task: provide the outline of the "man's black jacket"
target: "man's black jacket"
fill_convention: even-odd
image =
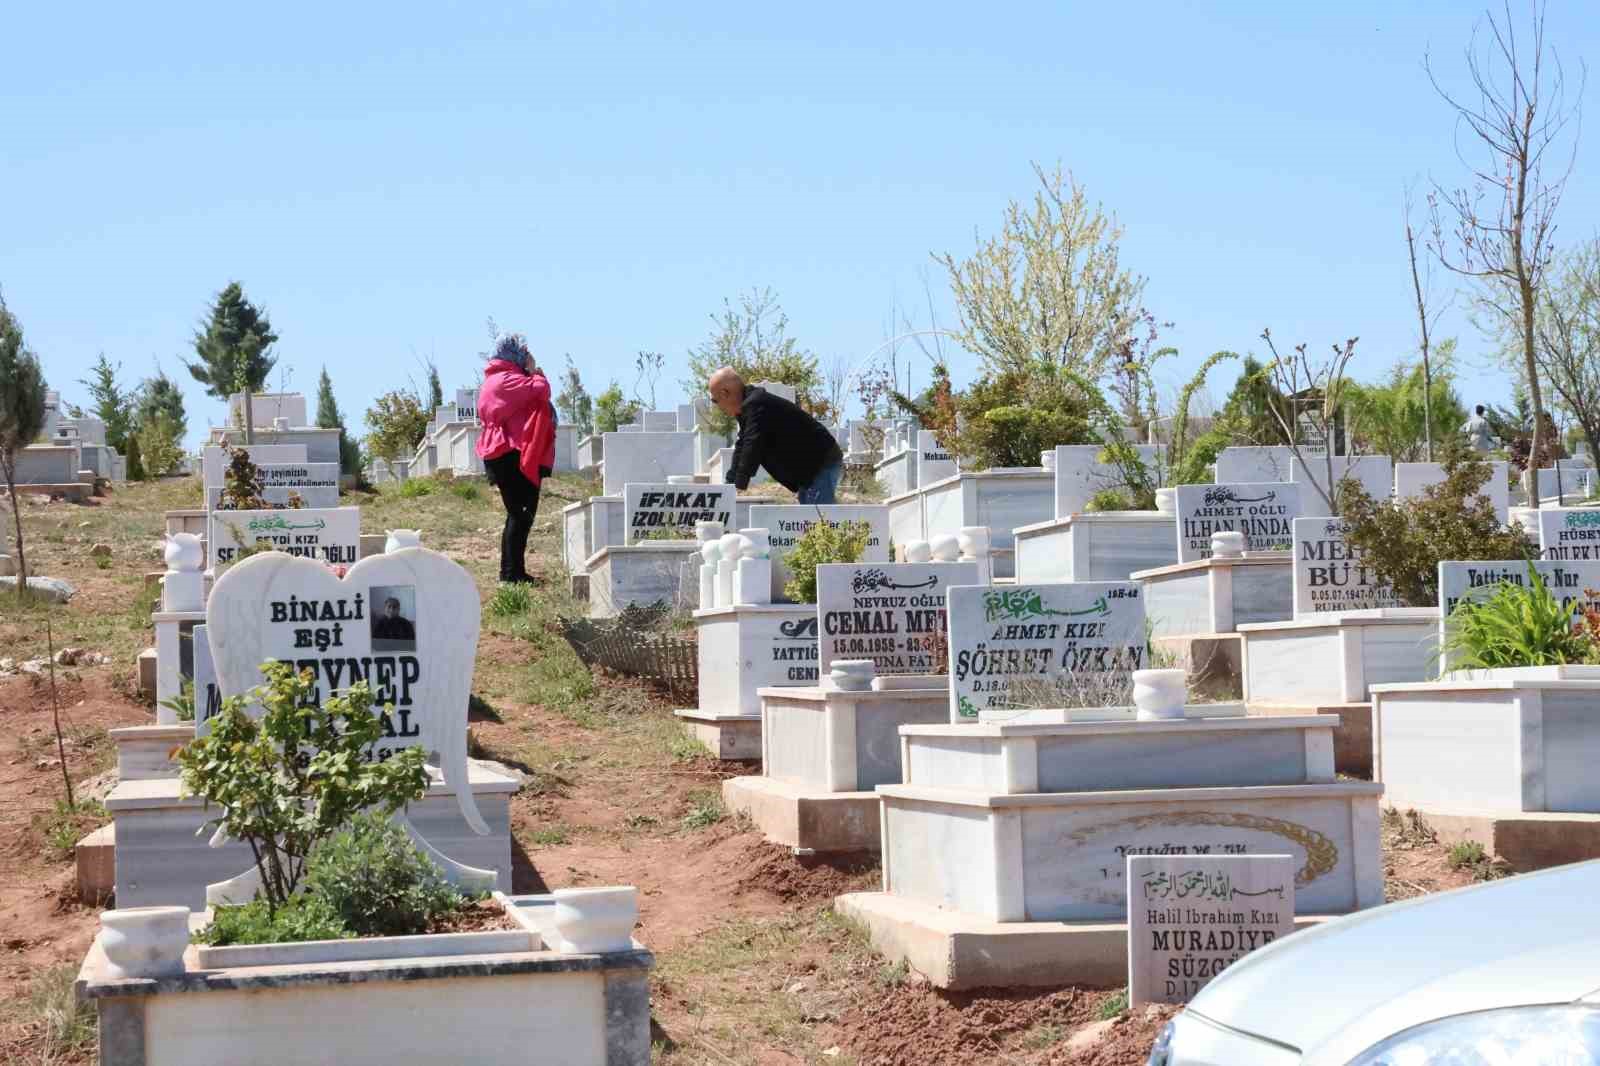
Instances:
[[[842,461],[842,454],[836,440],[828,429],[795,404],[758,386],[747,386],[738,420],[739,433],[727,481],[743,491],[759,467],[764,467],[773,479],[794,493],[810,484],[823,469]]]

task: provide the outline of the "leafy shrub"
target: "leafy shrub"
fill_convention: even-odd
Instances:
[[[1108,488],[1096,491],[1085,504],[1085,511],[1092,512],[1124,511],[1132,509],[1132,503],[1127,492],[1121,489]]]
[[[179,694],[159,702],[159,706],[172,710],[179,721],[194,721],[196,716],[196,706],[194,685],[191,680],[186,679],[181,682]]]
[[[1419,498],[1396,502],[1374,499],[1351,480],[1341,490],[1343,516],[1349,526],[1348,543],[1363,559],[1376,581],[1391,586],[1404,603],[1414,606],[1438,605],[1438,563],[1442,560],[1496,560],[1537,558],[1538,549],[1517,523],[1504,529],[1488,500],[1477,495],[1494,470],[1488,463],[1457,454],[1444,461],[1445,480],[1425,489]]]
[[[466,899],[446,881],[442,872],[413,842],[404,829],[380,815],[357,814],[346,827],[319,843],[309,860],[304,881],[307,892],[322,901],[346,928],[356,935],[407,935],[425,932],[436,917],[457,910]]]
[[[288,902],[296,889],[313,848],[359,812],[373,807],[386,816],[424,795],[429,781],[422,747],[406,748],[385,761],[369,761],[367,749],[384,734],[382,719],[371,710],[371,690],[361,681],[319,706],[311,698],[318,685],[309,670],[297,675],[289,664],[270,661],[260,667],[267,682],[246,695],[225,699],[208,735],[186,744],[178,754],[183,791],[221,806],[223,812],[207,824],[251,845],[269,911]],[[244,710],[257,702],[264,709],[259,722]]]
[[[481,498],[481,493],[478,485],[470,480],[453,480],[449,486],[449,493],[464,501],[475,502]]]
[[[488,608],[491,614],[502,617],[507,617],[525,614],[531,609],[532,601],[531,592],[526,584],[500,584],[491,595],[488,604]]]
[[[1504,667],[1556,665],[1589,662],[1595,658],[1595,648],[1583,631],[1574,628],[1574,609],[1563,607],[1561,600],[1550,591],[1540,574],[1530,564],[1528,585],[1502,584],[1486,600],[1461,599],[1451,613],[1445,646],[1456,668],[1485,669]]]
[[[826,563],[851,563],[859,561],[867,546],[871,533],[869,524],[857,521],[837,523],[822,520],[819,509],[819,520],[797,539],[785,559],[792,576],[784,585],[784,593],[792,601],[798,603],[815,603],[817,599],[816,580],[816,566]]]
[[[321,896],[297,893],[284,902],[274,905],[263,898],[238,906],[215,906],[211,923],[190,935],[192,942],[211,945],[283,943],[353,938],[354,933],[346,927],[328,901]]]
[[[432,481],[425,478],[409,478],[400,483],[394,494],[403,499],[416,499],[431,495],[435,489]]]

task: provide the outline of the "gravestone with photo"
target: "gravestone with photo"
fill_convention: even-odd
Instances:
[[[1086,685],[1111,685],[1145,665],[1147,647],[1142,589],[1134,582],[1082,582],[1053,584],[951,588],[947,595],[949,622],[950,721],[975,722],[982,711],[1016,708],[1025,700],[1031,706],[1059,705]]]
[[[1129,1008],[1155,1003],[1185,1003],[1230,965],[1249,953],[1294,933],[1295,861],[1292,855],[1129,855],[1127,859]]]

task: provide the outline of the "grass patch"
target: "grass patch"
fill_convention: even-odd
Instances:
[[[532,592],[526,584],[499,584],[490,597],[486,606],[490,614],[498,617],[505,618],[527,614],[532,607]]]
[[[537,830],[531,836],[531,841],[534,845],[542,847],[559,846],[567,843],[570,838],[570,829],[562,823]]]
[[[423,478],[410,478],[401,482],[389,493],[401,499],[409,500],[418,499],[432,495],[435,487],[433,482],[429,479]]]
[[[49,855],[59,861],[72,860],[76,843],[89,833],[110,821],[110,814],[98,800],[80,800],[74,805],[68,805],[64,799],[58,799],[53,808],[34,817],[34,829],[41,837]]]
[[[1101,1003],[1096,1013],[1097,1019],[1103,1021],[1116,1018],[1128,1010],[1129,1002],[1128,991],[1124,988],[1115,992]]]
[[[876,982],[880,988],[890,988],[902,986],[909,976],[910,968],[906,960],[902,959],[892,963],[887,962],[880,966],[876,975]]]
[[[631,830],[640,831],[657,826],[660,820],[654,816],[641,814],[635,814],[627,817],[624,821],[624,826]]]
[[[77,963],[62,963],[40,970],[30,982],[26,995],[0,1007],[6,1018],[26,1034],[27,1046],[22,1058],[6,1060],[20,1066],[43,1066],[86,1055],[95,1047],[97,1039],[97,1015],[92,1003],[79,1003],[73,993],[78,967]],[[8,1050],[22,1050],[15,1045]]]
[[[1381,835],[1386,846],[1407,849],[1434,845],[1438,843],[1437,833],[1425,823],[1414,809],[1401,812],[1397,808],[1389,807],[1383,809],[1381,817]]]
[[[1510,871],[1507,865],[1491,856],[1480,842],[1467,840],[1456,843],[1450,847],[1447,856],[1447,862],[1452,869],[1468,871],[1475,881],[1489,881],[1508,876]]]
[[[447,491],[453,496],[463,501],[474,502],[481,500],[483,496],[477,483],[469,480],[453,480],[449,485]]]
[[[683,827],[691,830],[705,828],[718,823],[728,817],[719,791],[708,789],[693,791],[688,798],[689,809],[682,819]]]
[[[679,730],[667,739],[667,751],[676,762],[687,762],[702,758],[714,758],[710,748]]]
[[[1046,1022],[1030,1029],[1025,1033],[1020,1042],[1024,1049],[1032,1051],[1040,1051],[1059,1043],[1067,1034],[1067,1030],[1058,1023]]]

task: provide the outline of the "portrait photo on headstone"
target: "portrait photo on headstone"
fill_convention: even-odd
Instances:
[[[416,649],[416,625],[415,590],[413,586],[395,586],[379,585],[369,587],[369,602],[371,606],[371,627],[372,647],[374,651],[410,651]]]

